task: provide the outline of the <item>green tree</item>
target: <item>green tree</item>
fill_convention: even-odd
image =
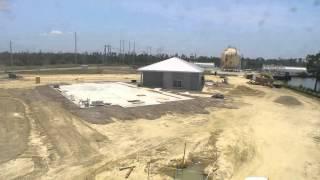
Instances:
[[[316,81],[314,87],[314,91],[318,90],[317,89],[317,84],[320,79],[320,52],[314,55],[308,55],[306,59],[307,59],[307,68],[308,72],[313,74],[315,77]]]

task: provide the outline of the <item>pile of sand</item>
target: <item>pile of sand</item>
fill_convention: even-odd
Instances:
[[[274,99],[274,102],[284,105],[289,106],[295,106],[302,105],[302,103],[298,100],[295,98],[291,96],[282,96],[278,97],[275,101]]]
[[[250,88],[250,87],[242,85],[241,85],[239,86],[238,86],[229,92],[230,95],[247,96],[264,96],[265,93],[262,91]]]

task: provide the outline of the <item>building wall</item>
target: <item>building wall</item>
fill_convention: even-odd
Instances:
[[[190,79],[190,84],[189,89],[194,90],[201,90],[203,86],[202,82],[202,78],[203,74],[195,73],[189,73]]]
[[[143,72],[143,84],[144,86],[153,87],[162,87],[163,85],[163,73],[161,72]]]
[[[163,75],[163,88],[170,89],[174,88],[172,87],[173,85],[173,81],[172,72],[164,72]]]
[[[157,72],[143,72],[143,84],[144,86],[155,87],[161,87],[167,89],[178,89],[197,90],[201,90],[202,88],[202,74],[200,73],[187,73],[167,72],[161,72],[163,73]],[[182,88],[178,88],[174,87],[174,81],[181,81]]]

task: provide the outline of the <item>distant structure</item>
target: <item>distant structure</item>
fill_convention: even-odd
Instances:
[[[205,70],[214,70],[215,68],[215,64],[213,63],[208,63],[194,62],[194,64],[204,69]]]
[[[241,60],[240,53],[237,49],[232,47],[229,47],[223,51],[221,58],[221,68],[227,70],[240,70],[241,66]]]
[[[304,74],[308,74],[307,69],[306,67],[295,67],[287,66],[269,65],[263,65],[262,70],[263,72],[267,72],[272,74],[274,76],[278,77],[291,76],[291,77],[295,76],[299,76]]]
[[[196,65],[188,62],[179,58],[174,57],[163,61],[146,66],[138,69],[141,73],[141,85],[149,87],[158,87],[168,89],[180,89],[197,90],[201,90],[203,86],[204,82],[203,69]]]

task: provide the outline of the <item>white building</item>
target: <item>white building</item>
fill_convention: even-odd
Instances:
[[[138,71],[141,72],[141,85],[149,87],[158,87],[168,89],[180,89],[197,90],[201,90],[203,86],[204,82],[204,78],[203,74],[204,70],[200,67],[192,63],[190,63],[179,58],[174,57],[163,61],[159,62],[143,67],[139,68]]]
[[[267,65],[263,65],[262,69],[264,72],[268,72],[273,74],[275,76],[287,76],[285,75],[292,76],[296,76],[304,73],[307,74],[307,68],[305,67],[299,67],[283,66]]]
[[[204,69],[205,70],[214,70],[215,68],[215,64],[213,63],[206,63],[194,62],[194,64]]]

